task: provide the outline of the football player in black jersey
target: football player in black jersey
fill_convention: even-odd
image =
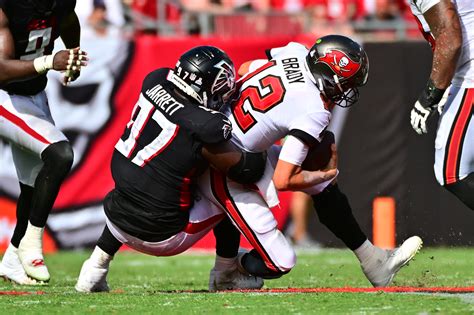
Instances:
[[[174,69],[162,68],[151,72],[144,80],[139,98],[123,134],[116,144],[111,166],[116,187],[106,197],[104,202],[107,224],[90,258],[84,262],[75,289],[82,292],[109,291],[106,278],[110,262],[123,243],[149,255],[162,256],[176,255],[189,248],[227,216],[223,211],[193,197],[197,193],[194,189],[196,177],[207,169],[209,163],[226,173],[231,178],[242,183],[252,183],[259,179],[263,173],[266,159],[264,155],[237,151],[227,141],[231,136],[231,122],[218,110],[235,95],[236,90],[234,65],[227,55],[218,48],[210,46],[199,46],[183,54]],[[231,262],[237,255],[239,236],[235,239],[232,234],[229,240],[230,251],[222,240],[226,235],[224,230],[229,221],[224,221],[215,234],[218,239],[216,251],[219,256],[227,256]],[[264,284],[260,278],[235,273],[234,278],[239,278],[241,288],[259,288]]]
[[[65,85],[79,77],[81,67],[86,65],[86,53],[80,50],[80,26],[74,10],[76,0],[0,0],[0,136],[11,143],[14,162],[19,179],[21,192],[17,204],[17,224],[10,244],[0,266],[0,275],[20,284],[34,284],[40,281],[47,282],[51,278],[44,262],[42,251],[42,238],[45,225],[62,182],[70,170],[73,160],[73,153],[71,147],[63,133],[55,127],[48,105],[44,89],[47,82],[46,73],[50,70],[65,71],[64,80]],[[54,42],[60,36],[68,49],[53,54]]]

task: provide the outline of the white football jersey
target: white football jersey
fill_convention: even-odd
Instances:
[[[459,15],[462,29],[463,44],[462,45],[462,52],[459,59],[455,75],[453,79],[452,84],[456,86],[460,86],[463,84],[470,86],[474,86],[474,0],[452,0],[452,1],[456,8]],[[410,7],[413,13],[420,23],[423,29],[424,35],[429,41],[436,40],[431,33],[429,26],[422,15],[435,5],[441,1],[439,0],[409,0]]]
[[[308,51],[303,45],[291,42],[287,46],[273,49],[269,51],[271,60],[263,62],[257,59],[251,66],[251,70],[258,66],[256,70],[249,72],[239,81],[241,96],[231,107],[226,110],[226,114],[232,122],[233,130],[232,140],[239,148],[254,152],[260,152],[269,149],[274,143],[287,135],[294,135],[310,146],[321,140],[321,133],[328,125],[332,114],[325,108],[320,96],[320,92],[310,78],[311,74],[307,70],[305,58]]]

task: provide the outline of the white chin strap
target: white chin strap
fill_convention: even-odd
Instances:
[[[207,104],[207,96],[205,92],[203,94],[203,98],[190,86],[183,80],[181,78],[174,74],[174,73],[171,69],[167,77],[167,80],[171,82],[179,89],[194,99],[200,104],[206,106]]]

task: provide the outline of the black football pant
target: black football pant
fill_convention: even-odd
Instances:
[[[73,161],[73,151],[68,141],[61,141],[50,145],[42,152],[41,157],[44,164],[36,179],[34,188],[20,183],[21,192],[17,204],[16,214],[17,216],[17,222],[11,242],[17,248],[25,233],[29,220],[35,227],[44,227],[58,193],[61,184],[71,168]]]
[[[354,217],[348,200],[344,193],[341,192],[337,184],[335,185],[330,185],[323,191],[320,194],[312,196],[313,203],[321,223],[325,225],[334,235],[344,242],[344,243],[349,249],[354,250],[361,246],[367,239],[367,236],[362,231],[359,225]]]
[[[454,183],[443,186],[452,193],[467,206],[472,210],[474,210],[474,173],[471,173],[465,178]]]

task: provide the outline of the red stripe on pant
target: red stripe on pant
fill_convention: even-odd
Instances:
[[[474,99],[474,88],[467,90],[466,96],[464,100],[461,105],[461,110],[456,120],[454,121],[452,135],[449,140],[447,156],[446,162],[445,173],[446,184],[450,184],[456,182],[459,176],[459,167],[460,159],[459,155],[461,154],[462,140],[468,126],[468,123],[472,114],[473,105]]]
[[[213,216],[203,221],[199,222],[189,222],[183,231],[188,234],[196,234],[201,232],[208,228],[208,227],[217,223],[223,219],[227,215],[223,214],[218,214],[220,215]]]
[[[242,215],[240,213],[228,191],[226,184],[226,177],[217,171],[211,170],[211,184],[214,195],[220,204],[224,207],[231,218],[249,242],[257,251],[260,255],[268,268],[274,271],[280,271],[276,265],[273,262],[255,235],[253,231],[246,222]]]
[[[0,116],[2,116],[20,128],[28,134],[37,140],[41,142],[46,144],[50,144],[50,142],[45,138],[37,132],[27,125],[27,123],[20,118],[16,116],[8,111],[2,106],[0,104]]]

